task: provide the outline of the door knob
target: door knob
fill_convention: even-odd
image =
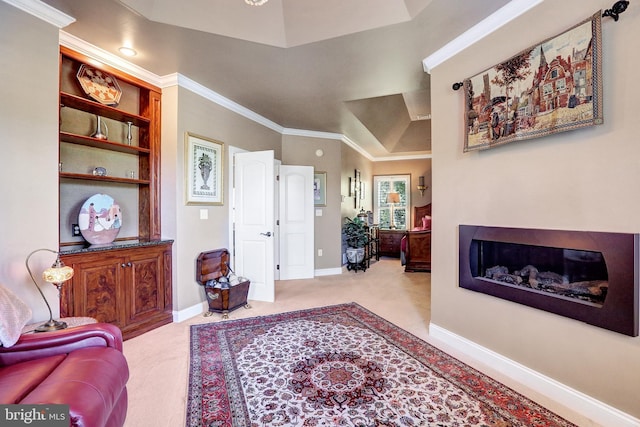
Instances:
[[[261,233],[259,234],[267,237],[271,237],[272,233],[270,231],[265,233]]]

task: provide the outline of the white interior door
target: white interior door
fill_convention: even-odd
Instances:
[[[310,166],[297,166],[281,165],[279,176],[279,206],[280,230],[279,234],[280,244],[280,280],[314,278],[314,212],[313,187],[314,169]]]
[[[274,151],[236,153],[235,158],[234,176],[235,196],[235,270],[237,274],[248,278],[251,282],[248,299],[271,302],[275,300],[274,271],[274,189],[275,185],[274,162]]]

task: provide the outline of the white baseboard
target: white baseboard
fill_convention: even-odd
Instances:
[[[173,321],[178,323],[201,314],[208,310],[208,306],[206,301],[199,303],[185,309],[178,311],[173,311]]]
[[[317,268],[314,272],[314,276],[316,277],[321,276],[338,275],[342,274],[342,269],[341,267],[339,268],[318,269]]]
[[[556,381],[518,363],[434,324],[430,322],[429,331],[429,337],[448,346],[478,362],[491,367],[519,383],[553,400],[559,404],[601,426],[632,427],[640,427],[640,420],[634,417]]]

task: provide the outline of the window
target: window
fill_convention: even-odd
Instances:
[[[391,228],[392,224],[391,217],[391,213],[393,210],[393,225],[398,229],[406,229],[410,228],[410,214],[409,210],[411,205],[410,200],[410,175],[380,175],[374,177],[373,181],[374,187],[373,195],[374,219],[374,223],[379,224],[380,228]],[[387,195],[390,193],[399,193],[399,203],[393,204],[393,206],[387,202]]]

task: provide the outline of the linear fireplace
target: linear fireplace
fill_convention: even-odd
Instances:
[[[639,292],[639,234],[528,229],[459,225],[459,286],[465,288],[547,311],[631,336],[638,336]]]

